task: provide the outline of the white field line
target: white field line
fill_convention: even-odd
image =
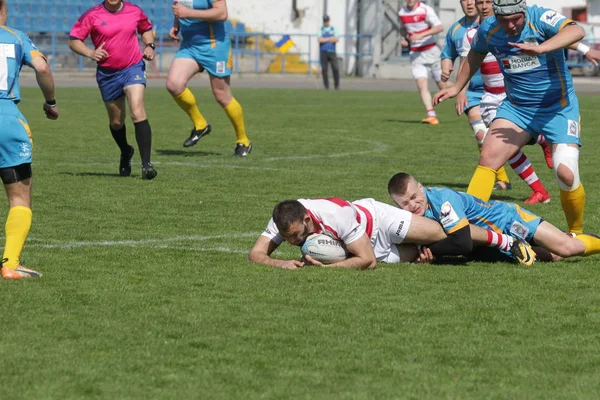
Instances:
[[[308,160],[322,158],[335,158],[350,157],[367,154],[385,152],[389,150],[389,146],[384,143],[358,139],[343,139],[346,141],[355,141],[373,145],[373,149],[353,152],[322,154],[313,154],[293,156],[270,157],[262,159],[256,161],[267,161],[265,162],[277,161]],[[191,162],[167,161],[152,161],[156,165],[165,165],[199,167],[214,167],[228,169],[241,169],[254,170],[277,171],[288,171],[289,168],[260,167],[252,166],[240,165],[222,164],[222,158],[217,160],[207,161],[197,163]],[[115,162],[91,162],[89,163],[57,163],[56,166],[114,166]]]
[[[256,237],[260,234],[256,232],[250,232],[248,233],[202,236],[181,236],[177,237],[135,240],[107,241],[69,241],[47,240],[36,238],[30,238],[31,243],[25,245],[26,248],[40,248],[69,249],[85,247],[146,247],[194,251],[209,251],[246,254],[249,250],[234,249],[222,246],[212,247],[192,247],[183,246],[181,242],[204,242],[213,240],[239,238]]]

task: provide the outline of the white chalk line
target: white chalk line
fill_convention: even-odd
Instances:
[[[62,241],[54,239],[29,238],[25,248],[64,249],[69,249],[87,247],[149,247],[161,249],[188,251],[215,252],[219,252],[241,254],[247,254],[250,249],[236,249],[225,246],[208,247],[188,246],[182,245],[182,242],[203,242],[215,240],[244,238],[251,237],[258,237],[259,233],[255,232],[247,232],[249,233],[228,234],[204,236],[179,236],[167,238],[158,238],[137,240],[97,241]]]
[[[256,159],[256,161],[264,161],[269,162],[276,161],[309,160],[323,158],[336,158],[351,157],[368,154],[385,152],[389,150],[389,146],[384,143],[359,139],[345,138],[344,141],[351,141],[367,143],[373,145],[373,149],[353,152],[322,154],[313,154],[292,156],[269,157],[261,159]],[[213,167],[229,169],[264,170],[265,171],[288,171],[290,168],[259,167],[255,166],[242,165],[222,164],[222,159],[195,163],[193,162],[167,161],[153,161],[154,165],[204,167]],[[88,163],[56,163],[55,166],[114,166],[115,162],[90,162]]]

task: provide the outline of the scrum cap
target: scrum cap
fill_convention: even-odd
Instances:
[[[511,15],[521,13],[525,13],[527,8],[526,4],[526,0],[493,0],[493,8],[495,15],[501,15],[499,16],[507,15]]]

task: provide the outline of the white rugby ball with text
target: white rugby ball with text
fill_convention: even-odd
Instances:
[[[348,253],[342,241],[340,241],[323,234],[318,234],[316,233],[309,236],[303,245],[301,250],[303,255],[308,255],[324,264],[332,264],[344,260],[348,258]]]

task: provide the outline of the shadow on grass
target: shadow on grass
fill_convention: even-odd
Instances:
[[[121,176],[117,173],[111,173],[91,172],[81,172],[77,173],[71,172],[60,172],[59,175],[80,176],[91,176],[104,177],[108,177],[127,178]]]
[[[221,153],[201,151],[189,151],[183,150],[161,149],[157,149],[155,153],[166,156],[181,156],[190,157],[197,156],[201,157],[208,156],[222,156],[223,154]]]
[[[418,120],[410,120],[392,119],[385,119],[384,122],[402,123],[415,124],[422,124],[422,122]]]

